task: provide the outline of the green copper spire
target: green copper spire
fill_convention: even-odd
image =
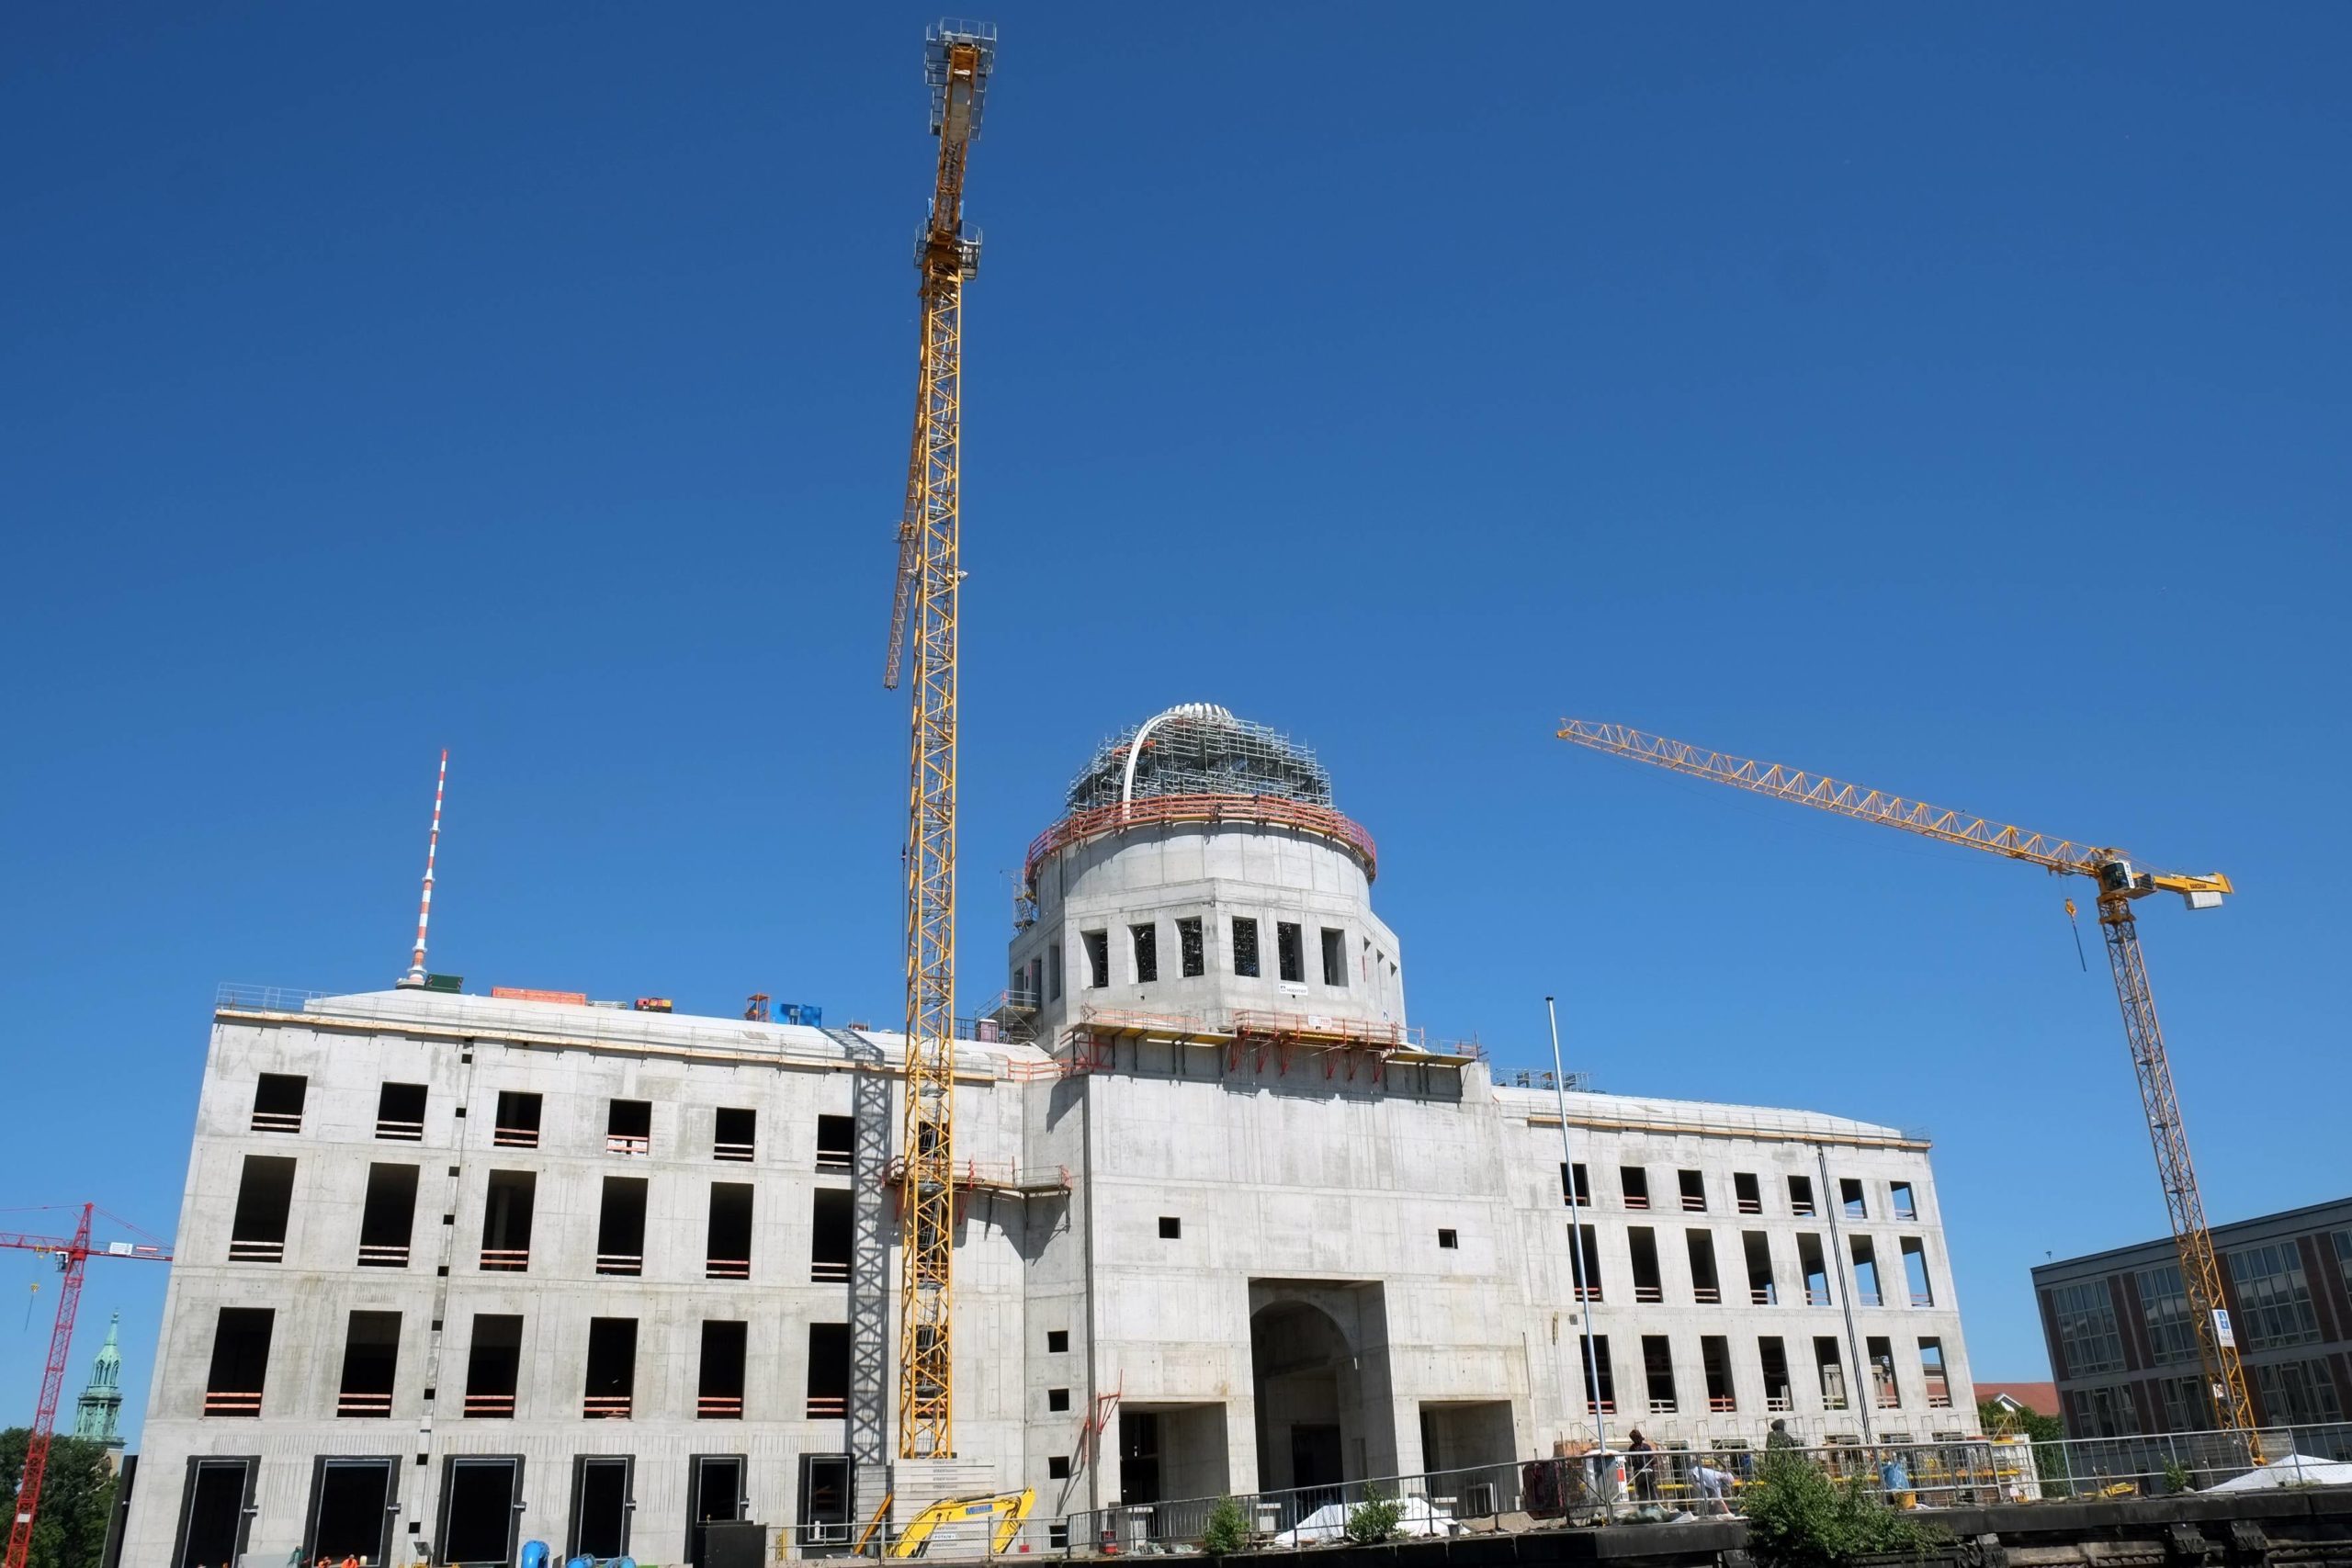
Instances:
[[[107,1338],[95,1359],[90,1380],[78,1400],[73,1435],[114,1448],[125,1446],[118,1429],[122,1396],[119,1386],[121,1359],[119,1345],[119,1312],[112,1315]]]

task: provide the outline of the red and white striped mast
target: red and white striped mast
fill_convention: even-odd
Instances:
[[[441,753],[428,846],[427,862],[424,876],[418,924],[411,970],[398,984],[401,987],[423,987],[426,982],[425,960],[427,931],[435,878],[434,870],[446,784],[447,751],[445,748]]]

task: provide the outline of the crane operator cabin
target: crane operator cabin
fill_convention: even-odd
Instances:
[[[1973,1403],[1926,1142],[1891,1128],[1823,1113],[1589,1091],[1566,1096],[1576,1161],[1565,1169],[1555,1093],[1409,1025],[1403,942],[1372,906],[1379,854],[1311,750],[1217,706],[1193,703],[1153,716],[1102,745],[1069,784],[1063,813],[1028,848],[1003,998],[955,1039],[954,1460],[967,1491],[1035,1487],[1039,1549],[1083,1511],[1519,1461],[1593,1434],[1592,1383],[1612,1444],[1635,1425],[1661,1447],[1758,1448],[1775,1419],[1806,1441],[1929,1439],[1974,1431]],[[901,1037],[865,1028],[672,1014],[408,987],[353,995],[225,993],[213,1025],[124,1561],[181,1567],[284,1557],[506,1563],[529,1538],[574,1552],[699,1562],[709,1521],[745,1517],[789,1527],[793,1552],[842,1552],[887,1490],[895,1459]]]

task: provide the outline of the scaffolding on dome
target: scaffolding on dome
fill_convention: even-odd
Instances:
[[[1066,801],[1073,812],[1119,805],[1125,797],[1129,756],[1138,734],[1148,729],[1135,762],[1133,799],[1176,795],[1262,795],[1328,807],[1332,802],[1330,776],[1313,750],[1267,726],[1240,720],[1220,706],[1197,703],[1172,709],[1103,741],[1069,786]]]

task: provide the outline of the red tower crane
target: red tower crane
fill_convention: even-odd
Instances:
[[[71,1238],[0,1232],[0,1247],[28,1250],[55,1258],[62,1274],[60,1297],[35,1418],[30,1431],[4,1568],[25,1568],[40,1503],[86,1261],[91,1256],[127,1258],[169,1262],[172,1253],[151,1238],[146,1242],[111,1242],[94,1247],[91,1240],[94,1217],[105,1213],[88,1202],[80,1206],[78,1225]],[[107,1218],[136,1233],[137,1228],[107,1213]]]

